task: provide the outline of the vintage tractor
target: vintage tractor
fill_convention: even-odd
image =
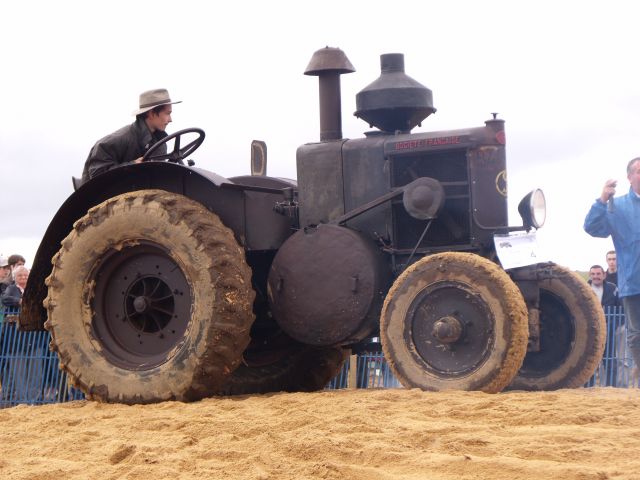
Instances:
[[[363,139],[342,139],[340,75],[355,71],[342,50],[328,47],[315,52],[304,74],[320,77],[320,141],[298,147],[296,181],[266,176],[266,144],[252,143],[252,174],[228,179],[183,162],[202,141],[205,133],[198,129],[176,132],[173,150],[161,157],[147,151],[147,162],[115,168],[79,186],[58,211],[40,244],[23,304],[21,322],[24,329],[47,328],[51,334],[51,344],[72,382],[91,398],[108,402],[147,403],[168,400],[194,400],[217,394],[320,390],[341,369],[345,350],[360,348],[374,337],[380,339],[385,356],[402,385],[429,390],[456,389],[498,392],[505,388],[539,390],[582,386],[601,360],[605,340],[604,315],[592,291],[575,273],[549,262],[503,269],[495,241],[540,227],[545,213],[543,192],[535,190],[520,203],[523,226],[508,227],[504,121],[493,116],[482,127],[427,133],[410,132],[434,111],[431,91],[405,74],[403,54],[381,55],[381,76],[357,94],[355,115],[371,125]],[[180,148],[189,133],[200,137]]]

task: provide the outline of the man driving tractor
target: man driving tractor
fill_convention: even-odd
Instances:
[[[167,125],[172,122],[172,104],[182,103],[178,101],[172,101],[166,89],[155,89],[141,93],[139,99],[139,108],[132,113],[136,116],[136,121],[99,140],[92,148],[85,163],[82,176],[83,183],[99,174],[124,163],[141,163],[144,155],[150,147],[167,136],[166,129]],[[166,144],[159,148],[158,153],[166,153]]]

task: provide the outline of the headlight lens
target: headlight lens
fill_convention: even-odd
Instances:
[[[539,228],[543,226],[545,222],[546,218],[546,200],[544,194],[541,189],[537,189],[533,191],[530,206],[532,213],[533,225],[535,228]]]
[[[535,189],[525,196],[521,201],[518,207],[518,210],[523,220],[524,226],[528,231],[532,227],[537,229],[543,226],[546,219],[546,199],[541,189]]]

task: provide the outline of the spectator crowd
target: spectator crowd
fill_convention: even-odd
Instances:
[[[601,364],[591,380],[587,385],[592,387],[597,381],[600,386],[627,386],[633,380],[630,365],[630,359],[627,359],[626,334],[624,315],[620,314],[622,305],[619,295],[617,284],[617,259],[616,252],[612,250],[606,253],[606,260],[607,266],[606,271],[601,265],[597,264],[591,266],[588,273],[588,283],[596,296],[605,312],[606,326],[606,337],[605,352]]]
[[[7,290],[10,286],[15,285],[14,270],[18,267],[22,267],[24,268],[26,261],[24,257],[18,254],[15,254],[8,257],[8,258],[0,254],[0,297],[3,305],[8,305],[4,300],[5,290]]]
[[[0,255],[0,346],[2,355],[0,355],[0,378],[1,398],[3,403],[10,399],[31,400],[41,400],[47,392],[43,383],[44,361],[44,350],[46,346],[41,341],[36,345],[37,338],[33,335],[18,338],[18,314],[22,301],[22,296],[28,280],[30,271],[25,265],[26,261],[24,257],[18,254],[7,257]]]

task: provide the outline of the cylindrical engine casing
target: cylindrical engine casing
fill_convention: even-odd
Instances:
[[[268,297],[272,312],[279,326],[292,338],[306,344],[322,346],[354,343],[365,338],[375,332],[379,326],[379,315],[384,297],[391,281],[390,269],[382,254],[371,241],[356,231],[335,225],[323,225],[308,227],[292,235],[279,250],[272,264],[268,280]]]

